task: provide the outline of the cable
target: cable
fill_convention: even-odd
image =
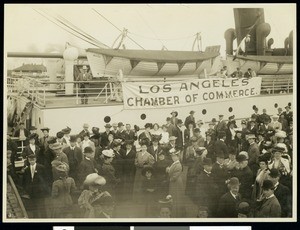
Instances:
[[[103,18],[108,22],[114,27],[121,32],[123,31],[120,29],[111,22],[105,17],[96,10],[93,8],[92,8],[97,14]],[[128,36],[127,35],[128,39],[129,39],[137,45],[144,50],[146,49],[144,48],[136,42],[131,38]]]
[[[157,38],[145,36],[137,34],[132,32],[127,32],[133,35],[147,39],[156,40],[161,40],[166,41],[171,40],[169,41],[174,40],[181,40],[191,38],[195,36],[196,34],[191,35],[189,36],[177,38]]]
[[[48,20],[64,30],[65,31],[82,40],[88,43],[97,47],[98,47],[98,45],[93,43],[94,42],[92,42],[80,37],[80,36],[77,35],[72,32],[67,30],[63,27],[57,23],[50,19],[46,16],[42,14],[35,9],[32,9],[35,11],[39,14],[44,17]]]

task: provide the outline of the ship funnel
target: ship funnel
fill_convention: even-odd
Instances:
[[[287,38],[284,40],[284,47],[287,51],[289,47],[289,37],[285,37]]]
[[[233,55],[233,42],[236,38],[236,36],[235,29],[231,28],[229,29],[227,29],[224,34],[224,37],[226,41],[226,54]]]
[[[275,39],[271,38],[269,40],[268,38],[267,46],[268,50],[270,50],[272,45],[274,44],[274,40]]]
[[[257,55],[265,55],[266,47],[266,37],[270,34],[271,28],[269,24],[267,23],[262,23],[258,25],[256,29],[256,45]]]

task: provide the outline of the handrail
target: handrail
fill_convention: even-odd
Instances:
[[[28,215],[25,208],[22,200],[17,189],[13,180],[11,176],[9,174],[8,176],[8,180],[13,190],[19,204],[23,215],[25,217],[23,218],[28,218]]]

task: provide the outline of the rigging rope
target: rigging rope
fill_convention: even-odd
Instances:
[[[96,10],[93,8],[92,8],[97,14],[103,18],[108,22],[114,27],[121,32],[123,31],[120,29],[111,22],[105,17]],[[129,39],[137,45],[144,50],[146,49],[143,47],[131,38],[128,36],[127,35],[128,39]]]
[[[41,13],[35,9],[32,9],[42,16],[48,20],[64,30],[65,31],[82,40],[94,46],[99,47],[98,45],[93,42],[87,40],[83,38],[82,38],[74,33],[66,29],[62,26],[57,23]]]

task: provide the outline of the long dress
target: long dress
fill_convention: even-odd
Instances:
[[[173,206],[172,217],[178,218],[182,218],[185,217],[186,211],[184,203],[184,186],[182,178],[182,166],[180,162],[176,161],[170,166],[169,173],[170,182],[169,187],[169,193],[172,197],[173,201]]]
[[[69,214],[72,209],[73,202],[72,200],[71,193],[72,193],[76,190],[74,178],[68,177],[66,178],[62,178],[57,180],[53,182],[52,189],[52,202],[53,206],[52,213],[52,218],[61,218],[65,217]]]
[[[147,152],[143,153],[141,151],[137,153],[135,160],[136,171],[135,175],[133,191],[133,200],[137,202],[137,203],[141,203],[142,199],[142,184],[143,178],[142,171],[143,167],[148,166],[153,166],[153,165],[155,162],[154,158],[151,154]]]

